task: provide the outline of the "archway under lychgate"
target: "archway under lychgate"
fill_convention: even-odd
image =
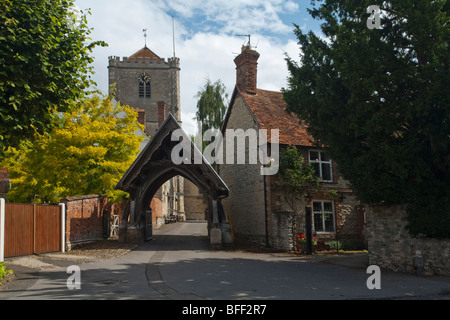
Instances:
[[[181,176],[193,182],[205,196],[208,202],[207,209],[208,233],[211,244],[229,244],[232,240],[230,226],[220,200],[228,196],[229,191],[227,186],[214,169],[208,162],[183,130],[175,118],[170,113],[169,115],[118,183],[115,188],[130,193],[129,201],[124,210],[119,230],[119,238],[128,243],[139,243],[150,239],[152,231],[148,216],[152,199],[155,194],[164,182],[176,176]],[[188,155],[189,159],[179,164],[175,164],[172,160],[172,152],[179,143],[183,143],[184,150],[189,150]],[[174,140],[173,132],[177,133]],[[202,160],[200,164],[198,159]]]

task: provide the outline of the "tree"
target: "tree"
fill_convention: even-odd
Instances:
[[[7,156],[1,165],[8,168],[12,185],[11,191],[7,194],[10,201],[27,202],[32,198],[34,202],[45,203],[54,203],[65,197],[92,194],[100,194],[117,199],[125,195],[121,191],[112,191],[119,180],[137,156],[142,137],[135,133],[143,130],[142,126],[137,122],[137,113],[132,109],[126,106],[112,104],[110,99],[97,96],[92,96],[73,104],[72,111],[60,115],[58,125],[49,133],[41,134],[35,131],[33,140],[23,141],[19,148],[8,148]]]
[[[294,31],[298,38],[301,49],[301,60],[299,64],[287,57],[289,71],[288,88],[282,90],[290,111],[297,113],[308,125],[309,132],[319,144],[325,145],[338,166],[341,173],[361,200],[369,204],[387,205],[404,204],[408,206],[409,231],[414,235],[421,234],[431,237],[450,237],[450,109],[448,84],[450,79],[448,45],[449,35],[448,13],[449,3],[445,0],[431,1],[427,0],[351,1],[326,0],[322,1],[312,1],[316,6],[309,10],[312,17],[322,20],[322,36],[309,32],[305,34],[297,25]],[[380,18],[380,29],[367,27],[368,18]],[[381,10],[380,16],[373,16],[372,12],[367,13],[367,7],[377,4]]]
[[[196,97],[199,99],[197,105],[196,120],[202,123],[202,133],[209,129],[220,129],[227,107],[226,107],[228,96],[226,93],[226,86],[219,80],[212,84],[208,78],[204,87],[197,93]]]
[[[51,129],[53,119],[57,112],[65,112],[71,106],[70,102],[82,97],[85,89],[95,83],[89,78],[94,68],[90,65],[93,60],[91,53],[94,47],[98,45],[106,46],[102,41],[91,42],[89,36],[91,29],[88,28],[86,15],[82,12],[76,13],[73,0],[39,0],[35,1],[19,0],[1,0],[0,5],[0,151],[10,146],[18,146],[21,140],[33,135],[34,129],[41,133]]]

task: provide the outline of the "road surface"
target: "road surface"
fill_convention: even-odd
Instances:
[[[425,277],[381,271],[380,280],[381,289],[368,289],[367,281],[371,274],[366,273],[367,266],[362,261],[360,256],[356,262],[350,257],[338,257],[339,263],[325,263],[316,257],[302,257],[281,253],[254,253],[226,250],[210,250],[206,233],[206,224],[202,222],[171,223],[154,232],[154,240],[141,245],[127,254],[115,259],[80,265],[80,289],[69,290],[67,286],[68,273],[66,267],[41,272],[35,284],[26,290],[15,295],[14,300],[28,299],[134,299],[157,300],[256,300],[352,299],[450,299],[450,278]]]

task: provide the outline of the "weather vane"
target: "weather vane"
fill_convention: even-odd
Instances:
[[[147,47],[146,44],[147,32],[147,28],[143,29],[143,30],[145,42],[145,47]]]

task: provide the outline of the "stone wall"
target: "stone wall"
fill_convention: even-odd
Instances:
[[[276,211],[271,214],[270,244],[270,246],[278,250],[285,251],[294,251],[296,247],[296,240],[295,236],[298,217],[293,212],[285,211]]]
[[[134,108],[145,110],[146,116],[146,132],[153,135],[159,127],[159,115],[162,111],[158,109],[158,105],[165,105],[165,116],[170,113],[170,106],[175,105],[179,110],[173,114],[178,121],[181,121],[180,104],[180,79],[179,75],[180,69],[180,62],[178,58],[170,58],[166,61],[161,59],[139,58],[138,59],[125,57],[122,59],[114,56],[109,58],[109,63],[108,67],[109,73],[109,86],[115,85],[117,99],[123,104],[129,105]],[[139,91],[138,78],[141,73],[146,73],[150,75],[151,91],[151,98],[139,97]]]
[[[225,213],[230,219],[236,241],[249,241],[262,244],[265,244],[266,232],[266,225],[264,195],[264,181],[263,177],[260,173],[260,164],[248,164],[249,143],[247,141],[245,149],[246,157],[246,164],[222,164],[218,166],[218,173],[230,189],[230,193],[228,197],[222,200]],[[258,129],[250,112],[241,97],[237,95],[233,108],[229,117],[226,129],[241,129],[246,130],[251,128]],[[224,142],[224,157],[228,154]],[[224,135],[224,141],[226,141],[226,132]],[[235,150],[235,158],[237,150]]]
[[[201,194],[197,186],[189,180],[185,179],[184,184],[184,204],[185,210],[186,220],[206,220],[205,213],[208,205],[207,204],[205,196]]]
[[[425,275],[450,275],[450,239],[443,239],[443,240],[412,237],[406,228],[407,224],[407,216],[405,206],[378,207],[369,207],[366,214],[369,257],[369,263],[387,269],[400,272],[415,273],[419,272]],[[420,267],[423,262],[423,269]]]

